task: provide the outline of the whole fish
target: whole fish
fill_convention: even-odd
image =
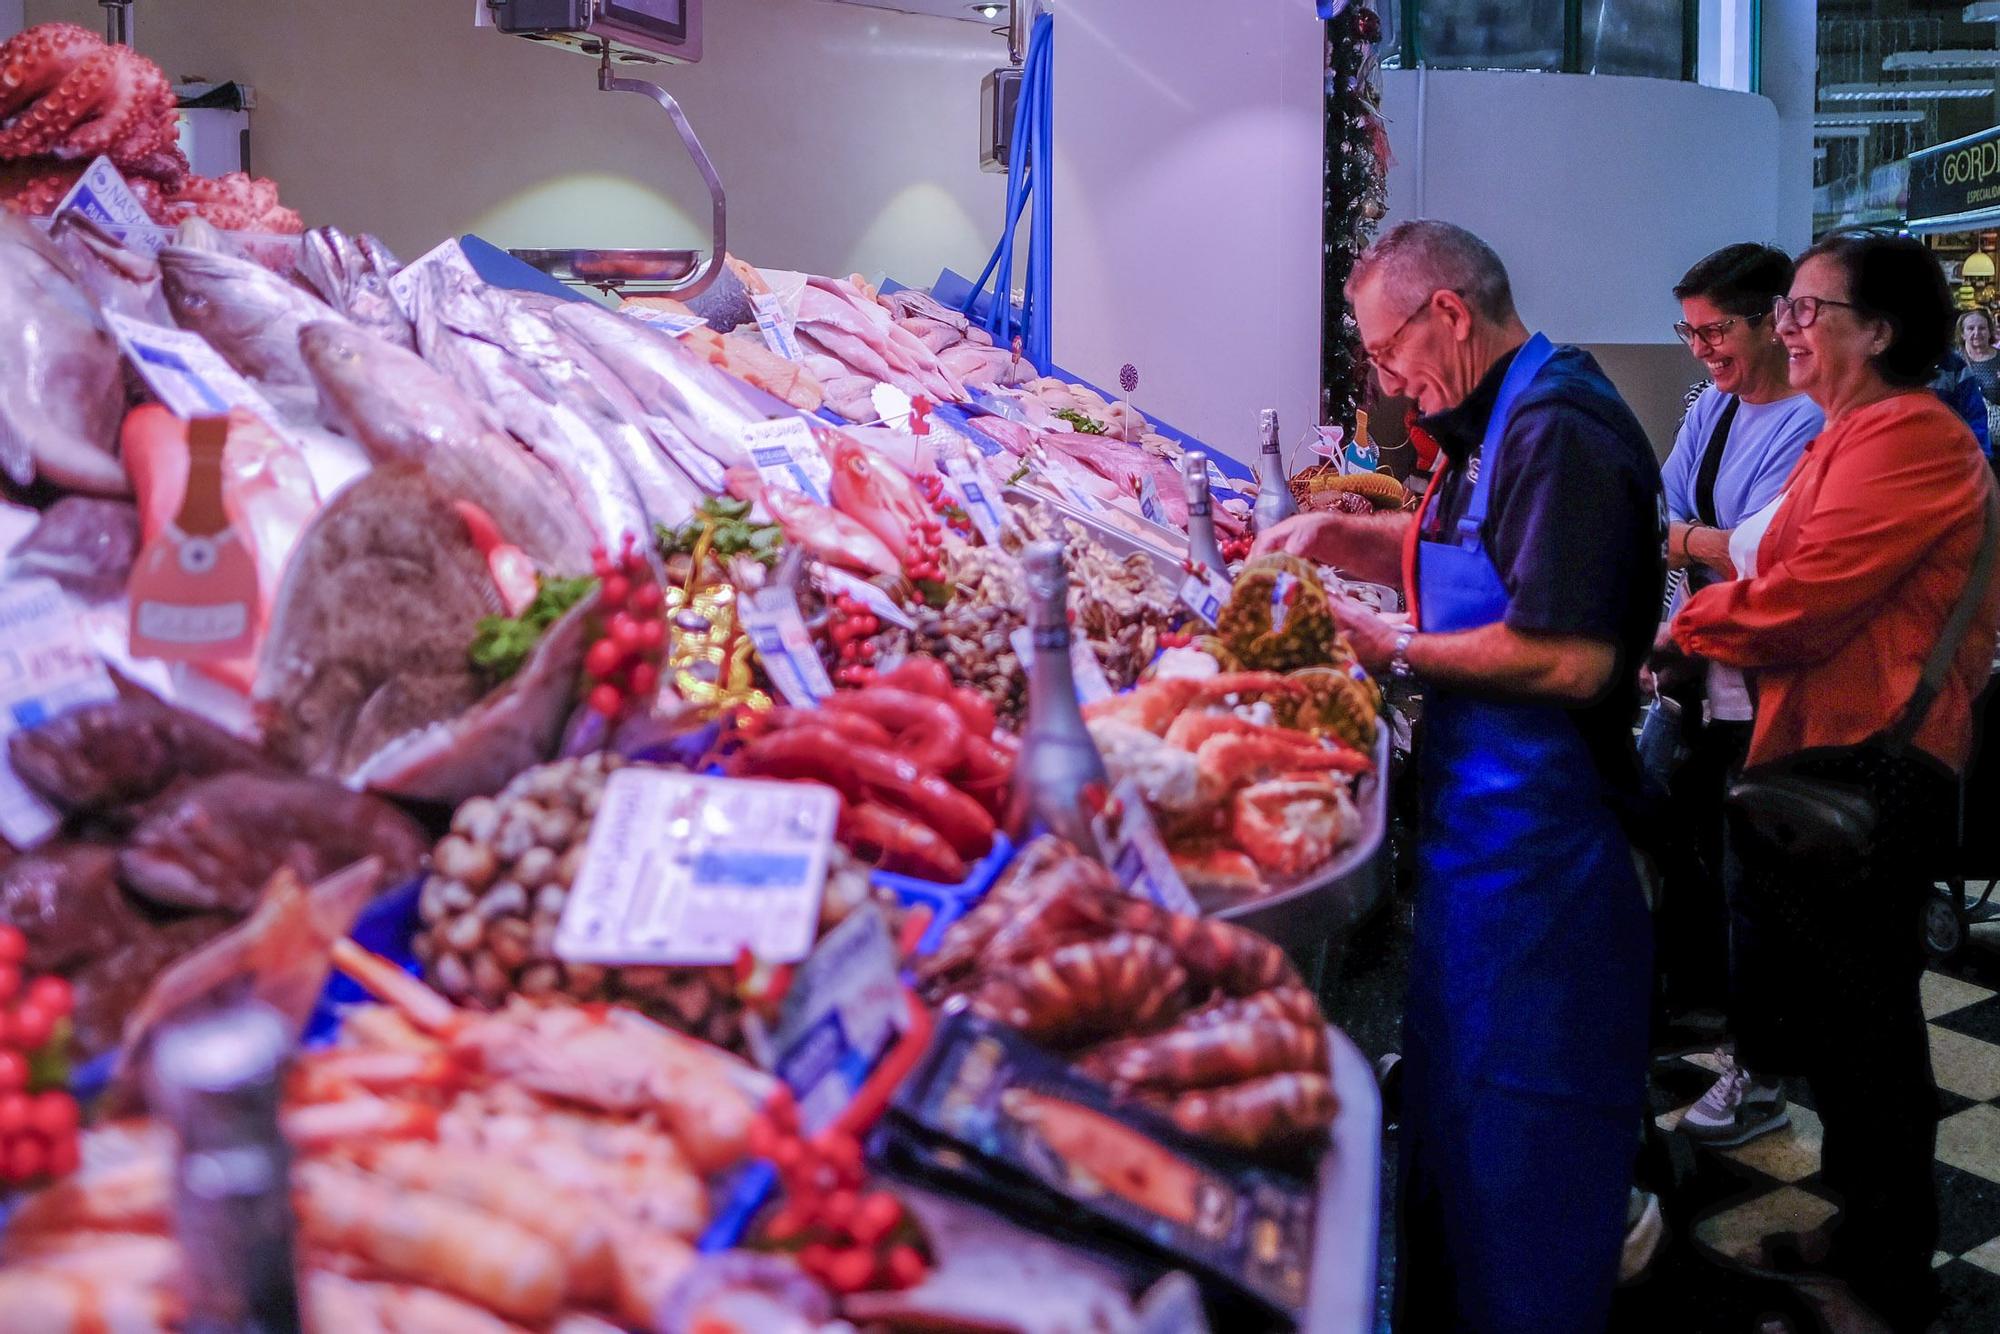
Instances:
[[[676,452],[689,473],[706,486],[716,464],[723,468],[751,465],[740,441],[744,428],[790,410],[774,399],[737,382],[684,350],[672,337],[593,303],[573,303],[553,312],[555,324],[574,335],[609,366],[638,399],[650,418],[664,419],[674,434],[660,443],[673,451],[683,440],[707,459],[699,465]]]
[[[361,442],[376,463],[416,463],[447,498],[469,500],[485,511],[508,539],[546,569],[572,574],[588,569],[593,533],[557,478],[442,373],[411,352],[388,343],[343,320],[308,324],[299,333],[300,346],[333,426]]]
[[[418,466],[388,464],[357,480],[320,510],[299,540],[270,618],[253,693],[270,751],[306,773],[346,778],[386,745],[412,731],[459,716],[485,693],[467,654],[479,620],[502,610],[488,567],[446,493]]]
[[[829,455],[832,475],[830,489],[834,507],[872,532],[893,552],[905,552],[910,548],[913,529],[933,516],[908,476],[878,454],[845,433],[836,431]]]
[[[59,214],[50,232],[50,240],[71,264],[82,286],[100,311],[117,313],[164,327],[173,323],[163,293],[160,267],[154,258],[129,247],[87,215],[73,210]]]
[[[553,756],[577,696],[577,685],[597,604],[593,593],[544,632],[518,673],[467,712],[390,742],[350,775],[351,784],[407,799],[456,805],[470,798],[498,792],[518,773]]]
[[[255,262],[217,251],[172,245],[161,248],[159,259],[167,301],[177,325],[202,335],[231,366],[253,381],[287,418],[310,422],[317,414],[314,381],[301,356],[299,338],[302,328],[310,323],[338,319],[336,312],[322,301]]]
[[[516,437],[559,479],[574,506],[592,522],[596,544],[613,549],[627,532],[641,539],[653,531],[636,485],[597,428],[557,394],[534,365],[515,352],[502,327],[507,318],[475,278],[446,264],[420,274],[412,300],[419,349],[429,364],[446,373],[466,392],[492,408]]]
[[[38,474],[58,486],[105,495],[128,495],[129,485],[114,450],[124,406],[124,383],[119,351],[70,264],[35,226],[10,214],[0,217],[0,472],[17,485],[28,485]]]
[[[357,324],[399,346],[415,349],[414,330],[391,292],[389,281],[395,270],[382,271],[377,265],[376,253],[335,227],[322,227],[306,232],[301,245],[300,274],[331,307]]]
[[[729,475],[729,491],[739,499],[757,501],[781,527],[788,542],[803,549],[814,558],[867,576],[900,574],[902,565],[893,551],[865,526],[838,510],[817,504],[805,495],[777,486],[765,486],[754,470],[732,469]]]

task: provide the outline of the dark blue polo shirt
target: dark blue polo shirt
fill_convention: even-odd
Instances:
[[[1637,793],[1638,771],[1631,731],[1638,709],[1637,675],[1656,634],[1665,579],[1666,519],[1658,462],[1642,427],[1590,354],[1562,345],[1518,403],[1503,437],[1482,532],[1483,546],[1511,596],[1505,623],[1522,632],[1581,636],[1612,644],[1620,656],[1610,684],[1600,698],[1571,712],[1604,776],[1621,793]],[[1453,466],[1440,485],[1424,531],[1428,540],[1453,531],[1470,500],[1465,464],[1478,454],[1502,379],[1515,356],[1511,352],[1495,363],[1463,403],[1419,420]]]

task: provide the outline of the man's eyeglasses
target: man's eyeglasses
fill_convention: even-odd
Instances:
[[[1439,292],[1454,289],[1439,289],[1430,294],[1383,342],[1373,349],[1364,346],[1363,353],[1372,364],[1381,365],[1390,357],[1405,334],[1419,318],[1434,308],[1434,301]]]
[[[1732,317],[1697,327],[1685,321],[1676,322],[1672,327],[1677,336],[1688,346],[1715,346],[1730,328],[1739,323],[1755,324],[1764,317],[1757,315],[1745,317]]]
[[[1773,320],[1782,321],[1789,317],[1799,330],[1809,328],[1816,322],[1823,307],[1833,306],[1856,310],[1861,309],[1856,303],[1812,296],[1791,297],[1778,295],[1773,302]]]

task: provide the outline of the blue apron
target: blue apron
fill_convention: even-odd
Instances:
[[[1580,732],[1564,707],[1425,689],[1421,751],[1418,888],[1404,1044],[1398,1327],[1412,1334],[1464,1329],[1489,1334],[1594,1334],[1607,1324],[1643,1110],[1651,955],[1650,929],[1630,845]],[[1503,621],[1510,597],[1479,536],[1508,418],[1555,351],[1537,334],[1520,351],[1506,374],[1471,477],[1472,496],[1454,534],[1413,542],[1414,589],[1422,632],[1463,631]]]

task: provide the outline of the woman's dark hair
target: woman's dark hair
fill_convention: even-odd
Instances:
[[[1781,250],[1767,245],[1744,242],[1723,247],[1695,263],[1672,290],[1677,301],[1699,296],[1713,302],[1717,307],[1738,318],[1753,319],[1769,314],[1775,298],[1788,292],[1794,273],[1793,261]]]
[[[1939,262],[1927,246],[1913,238],[1879,232],[1835,233],[1814,244],[1798,258],[1800,268],[1810,259],[1824,258],[1840,266],[1847,277],[1850,301],[1860,316],[1886,321],[1892,331],[1890,345],[1872,360],[1876,370],[1890,383],[1907,388],[1927,384],[1950,347],[1955,327],[1955,306]]]

